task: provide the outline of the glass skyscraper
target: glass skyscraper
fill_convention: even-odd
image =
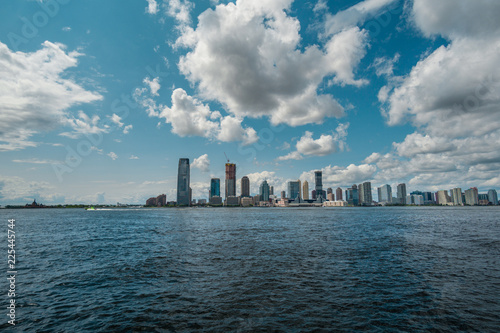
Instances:
[[[298,181],[292,181],[288,182],[288,187],[289,199],[292,200],[300,202],[301,198],[301,184],[300,180],[296,180]]]
[[[179,158],[178,172],[177,193],[177,206],[190,206],[190,166],[188,158]]]
[[[266,180],[265,180],[261,183],[260,188],[260,200],[263,201],[269,201],[270,189],[268,184]]]
[[[212,178],[211,181],[210,189],[210,193],[209,198],[216,196],[220,197],[220,179],[218,178]]]
[[[247,176],[243,176],[241,180],[241,197],[250,197],[250,182],[248,177]]]
[[[392,190],[390,185],[386,184],[378,188],[378,201],[381,202],[386,202],[390,203],[392,200]]]
[[[315,186],[316,200],[322,202],[325,200],[325,194],[323,190],[322,189],[322,171],[315,171]]]
[[[407,191],[406,190],[406,184],[404,183],[400,183],[402,184],[398,184],[397,189],[397,195],[398,203],[403,204],[407,203],[406,202]]]

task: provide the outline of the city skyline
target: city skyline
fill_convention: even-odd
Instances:
[[[0,88],[0,206],[38,201],[45,204],[74,203],[143,203],[153,195],[165,193],[170,200],[176,198],[178,157],[189,158],[192,198],[208,198],[210,178],[227,179],[223,165],[229,161],[237,166],[237,175],[249,177],[250,195],[258,194],[261,182],[266,178],[276,194],[287,190],[290,180],[309,184],[309,197],[315,189],[315,171],[322,171],[323,191],[328,187],[346,189],[370,181],[373,199],[381,186],[388,184],[396,194],[398,184],[405,183],[407,192],[477,188],[482,195],[490,189],[500,190],[500,105],[499,32],[500,3],[489,1],[374,0],[330,2],[266,1],[139,1],[125,4],[117,0],[80,2],[19,0],[5,3],[0,18]],[[240,177],[235,176],[235,194],[240,192]]]

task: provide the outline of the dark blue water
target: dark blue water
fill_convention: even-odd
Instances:
[[[74,209],[0,210],[1,232],[0,246],[7,250],[7,218],[16,218],[17,288],[16,331],[39,332],[133,332],[230,331],[241,332],[270,331],[296,332],[315,331],[363,331],[380,332],[421,331],[448,332],[498,332],[500,324],[500,209],[495,207],[427,208],[381,208],[293,209],[266,208],[234,209],[157,209],[89,211]],[[7,281],[2,277],[0,287],[3,300],[0,329],[13,329],[7,322]],[[1,266],[6,268],[6,255]]]

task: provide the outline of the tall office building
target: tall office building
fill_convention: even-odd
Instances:
[[[447,205],[451,203],[452,203],[451,197],[449,196],[448,191],[444,190],[441,190],[436,193],[436,200],[437,204],[442,205]]]
[[[281,191],[281,198],[284,199],[286,198],[286,192],[285,191]]]
[[[268,186],[267,180],[265,180],[261,183],[260,188],[260,200],[263,201],[269,201],[270,189],[269,184]]]
[[[210,186],[209,199],[215,196],[221,197],[220,196],[220,179],[218,178],[212,178],[211,181]]]
[[[465,204],[473,206],[473,205],[477,205],[479,204],[478,193],[478,189],[474,187],[465,191]]]
[[[497,191],[493,189],[489,189],[491,190],[488,190],[488,198],[489,202],[493,204],[494,205],[499,205],[498,196]]]
[[[292,200],[299,202],[301,201],[301,184],[300,180],[296,180],[298,181],[292,181],[288,182],[288,187],[289,199]]]
[[[359,196],[358,189],[357,185],[354,184],[351,188],[346,189],[346,201],[347,201],[349,205],[358,206],[359,204]]]
[[[274,186],[270,186],[270,195],[274,195]]]
[[[190,206],[190,166],[188,158],[179,158],[178,172],[177,193],[177,206]]]
[[[250,197],[250,182],[248,177],[247,176],[243,176],[241,180],[241,197]]]
[[[309,200],[309,185],[307,180],[305,181],[304,181],[303,185],[303,189],[302,189],[303,191],[302,192],[304,201],[305,200]]]
[[[402,184],[398,184],[397,189],[397,195],[398,203],[403,204],[405,204],[406,200],[407,193],[406,188],[406,184],[404,183],[400,183]]]
[[[322,171],[315,171],[315,186],[316,200],[321,202],[324,201],[326,196],[323,190],[322,189]]]
[[[228,196],[236,196],[236,165],[232,163],[226,163],[225,166],[225,196],[226,200]]]
[[[455,188],[450,191],[451,193],[451,197],[454,205],[456,206],[460,206],[464,204],[463,198],[462,196],[462,192],[461,188]]]
[[[372,195],[371,186],[371,182],[365,182],[359,186],[360,192],[361,193],[360,198],[360,204],[363,205],[367,206],[371,206],[373,202]]]
[[[333,193],[333,189],[329,187],[328,189],[327,187],[327,194],[329,194]]]
[[[337,201],[342,201],[343,199],[342,189],[339,186],[336,190],[336,197]]]
[[[390,185],[386,184],[378,188],[378,201],[381,202],[391,203],[392,201],[392,190]]]

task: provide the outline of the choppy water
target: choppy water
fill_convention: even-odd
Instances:
[[[233,331],[240,332],[273,331],[301,332],[308,331],[373,331],[378,332],[421,331],[463,331],[494,332],[500,329],[500,209],[495,207],[435,208],[389,208],[286,209],[270,208],[232,209],[155,209],[87,211],[74,209],[0,210],[0,217],[3,224],[0,245],[7,250],[6,230],[8,218],[16,218],[17,284],[17,331],[42,332],[130,332]],[[8,328],[6,310],[0,310],[0,329]],[[5,296],[9,286],[2,278],[0,293]]]

